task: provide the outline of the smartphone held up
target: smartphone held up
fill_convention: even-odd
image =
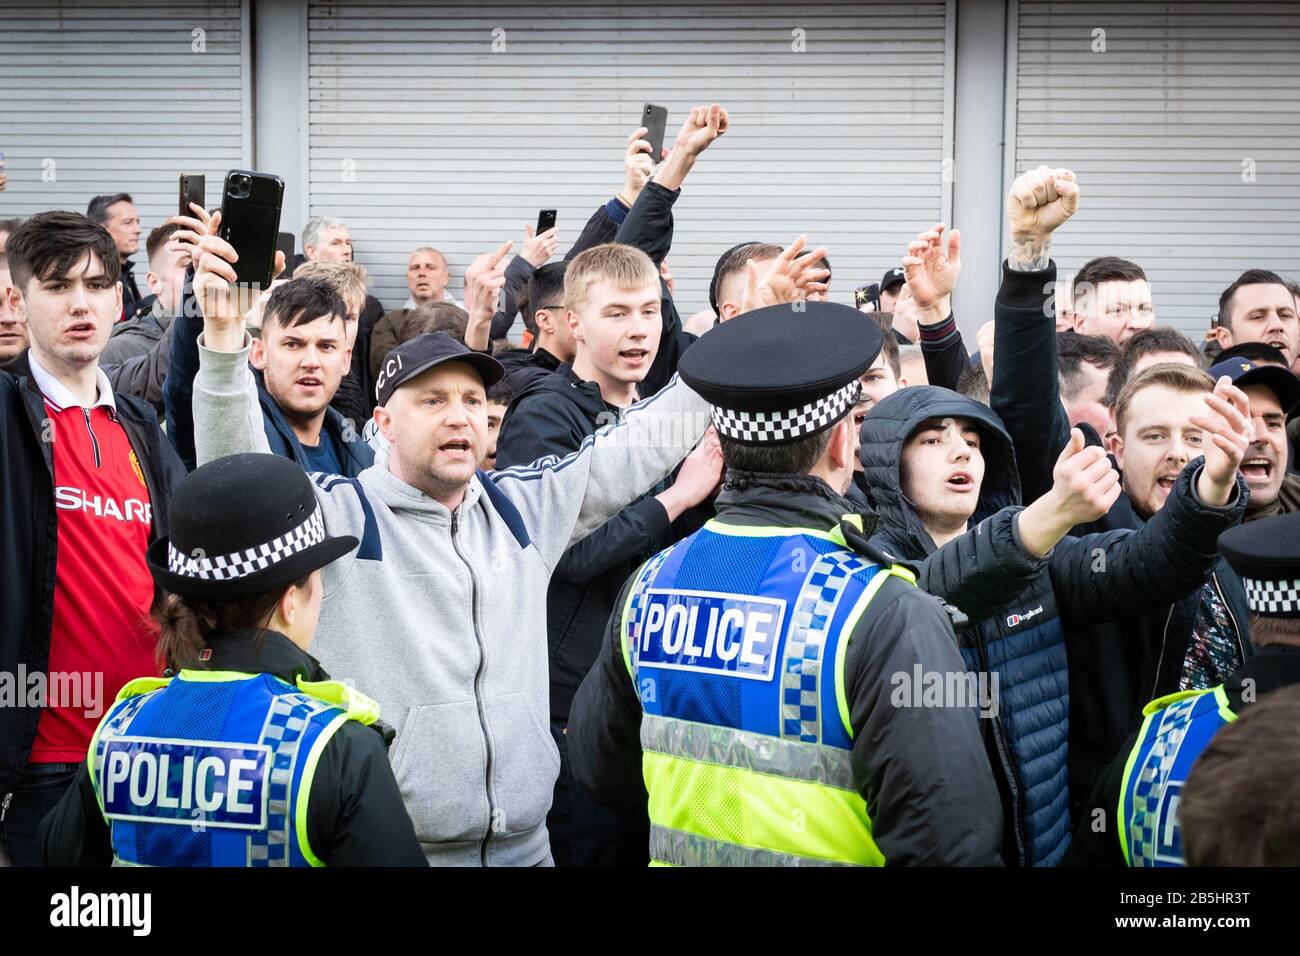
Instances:
[[[238,283],[250,284],[262,289],[269,287],[274,267],[285,181],[275,175],[242,170],[231,170],[225,177],[219,235],[233,247],[238,257],[234,265]]]

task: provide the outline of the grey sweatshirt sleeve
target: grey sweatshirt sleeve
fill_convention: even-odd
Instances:
[[[565,458],[548,457],[532,464],[494,472],[491,478],[519,510],[548,569],[554,570],[564,551],[638,498],[665,476],[695,447],[709,425],[709,405],[675,376],[668,386],[647,400],[632,405],[618,422],[608,425],[586,439],[578,450]]]
[[[248,365],[251,340],[246,333],[244,347],[238,352],[220,352],[207,349],[201,334],[198,341],[199,353],[199,370],[194,380],[192,403],[195,438],[196,461],[199,466],[218,458],[241,453],[270,453],[270,447],[265,435],[263,419],[255,382]]]

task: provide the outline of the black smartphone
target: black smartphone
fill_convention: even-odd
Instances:
[[[278,251],[283,252],[286,264],[286,268],[292,261],[295,254],[295,248],[296,238],[293,233],[281,231],[278,235],[276,247]]]
[[[193,218],[195,214],[189,204],[193,203],[206,210],[206,196],[205,175],[183,174],[179,178],[179,215]]]
[[[557,209],[541,209],[539,213],[535,235],[539,235],[548,230],[555,227],[557,218]]]
[[[239,257],[234,266],[238,282],[254,284],[263,290],[270,285],[275,260],[284,187],[283,179],[275,175],[232,169],[225,177],[221,214],[220,237],[232,245]]]
[[[855,291],[855,304],[857,308],[861,309],[863,305],[870,303],[875,309],[879,310],[879,286],[876,282],[856,288]]]
[[[647,134],[645,138],[651,145],[652,151],[651,155],[654,163],[658,164],[661,160],[667,121],[667,111],[665,107],[647,103],[644,108],[640,125],[647,129]]]

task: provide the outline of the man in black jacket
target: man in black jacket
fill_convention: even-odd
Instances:
[[[645,862],[645,830],[618,818],[574,786],[567,770],[565,735],[571,698],[594,660],[617,592],[636,565],[671,540],[668,527],[689,508],[705,500],[719,482],[721,460],[715,443],[706,443],[688,458],[671,487],[657,486],[565,553],[552,577],[548,595],[552,727],[563,761],[548,822],[553,857],[560,866],[637,864]],[[638,386],[654,360],[661,329],[659,275],[646,255],[626,246],[607,244],[583,252],[566,268],[563,301],[570,316],[577,351],[573,364],[533,378],[513,401],[497,442],[497,467],[504,469],[552,456],[562,458],[574,452],[603,425],[616,423],[623,409],[638,399]]]
[[[532,349],[509,349],[494,355],[506,370],[504,381],[508,390],[515,395],[522,393],[526,386],[539,377],[558,370],[564,364],[573,362],[576,354],[575,342],[567,321],[564,300],[564,278],[566,262],[544,264],[534,272],[524,294],[519,297],[519,303],[525,317],[525,326],[533,336]]]
[[[167,531],[170,492],[185,472],[146,402],[114,392],[97,359],[122,309],[119,251],[108,231],[76,213],[51,212],[32,217],[10,236],[7,251],[13,279],[8,304],[26,315],[32,347],[0,373],[0,515],[0,552],[5,555],[0,594],[0,673],[44,675],[47,687],[59,686],[58,675],[96,677],[108,704],[126,678],[121,672],[157,673],[152,651],[155,632],[147,617],[155,595],[144,560],[144,546]],[[0,709],[0,845],[15,865],[37,864],[36,827],[72,780],[97,722],[93,701],[76,708],[54,697]]]
[[[1011,244],[995,306],[995,357],[990,404],[1002,419],[1014,444],[1025,500],[1034,500],[1049,488],[1052,464],[1070,439],[1069,423],[1060,401],[1053,299],[1057,267],[1050,257],[1051,235],[1077,211],[1080,189],[1071,170],[1038,168],[1021,175],[1011,187],[1007,205]],[[1211,633],[1244,651],[1245,594],[1239,578],[1219,560],[1210,569],[1203,585],[1157,613],[1136,616],[1124,625],[1100,624],[1067,631],[1070,686],[1070,790],[1075,821],[1098,773],[1137,724],[1141,708],[1151,699],[1179,689],[1188,648]],[[1124,492],[1101,520],[1079,529],[1075,533],[1142,527],[1166,499],[1152,494],[1152,485],[1168,486],[1148,463],[1130,461],[1123,471]],[[1170,457],[1166,472],[1175,473],[1200,452],[1187,444]],[[1188,422],[1176,422],[1180,433],[1188,432]],[[1100,444],[1100,436],[1088,435],[1089,444]]]

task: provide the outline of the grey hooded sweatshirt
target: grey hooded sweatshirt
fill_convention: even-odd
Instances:
[[[708,406],[675,377],[673,383],[585,441],[577,453],[474,477],[454,512],[391,474],[386,453],[356,478],[313,474],[327,535],[356,535],[359,547],[323,570],[324,598],[312,652],[335,678],[348,680],[379,702],[384,718],[398,729],[389,759],[424,850],[431,865],[534,865],[551,863],[545,821],[559,767],[558,751],[549,730],[546,600],[549,579],[563,552],[662,479],[696,444],[708,426]],[[192,391],[198,464],[226,455],[268,450],[256,388],[247,364],[248,352],[210,352],[200,340],[200,368]]]

